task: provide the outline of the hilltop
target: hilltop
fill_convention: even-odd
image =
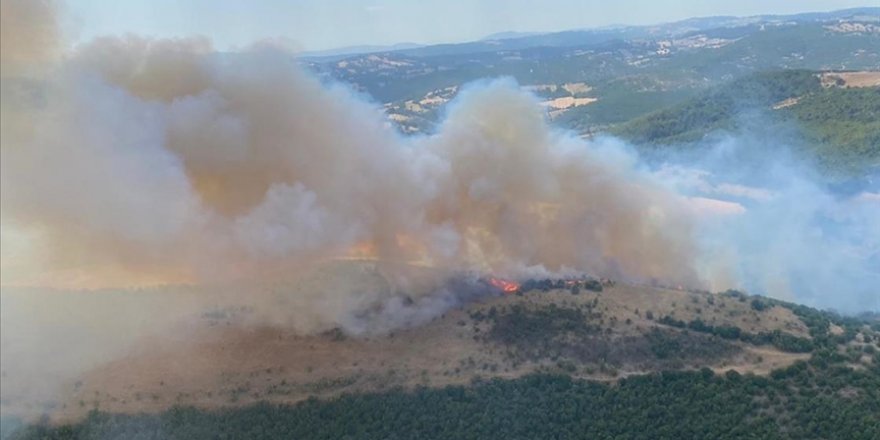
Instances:
[[[259,402],[284,405],[308,402],[282,411],[296,411],[326,405],[348,405],[365,392],[377,400],[413,393],[441,394],[477,383],[506,387],[505,383],[534,384],[538,377],[563,377],[567,387],[582,383],[636,385],[645,377],[664,371],[678,371],[711,381],[714,373],[725,377],[772,378],[796,367],[820,376],[830,364],[859,375],[877,370],[879,363],[880,324],[819,311],[802,306],[735,292],[713,293],[606,282],[532,280],[512,294],[485,297],[449,311],[424,324],[383,334],[353,335],[337,329],[304,336],[282,326],[245,324],[241,317],[246,308],[206,309],[196,321],[188,321],[184,338],[143,340],[136,351],[102,364],[71,381],[60,398],[54,401],[27,401],[25,390],[4,389],[3,410],[5,415],[47,412],[55,421],[77,421],[93,410],[122,414],[158,413],[180,406],[195,406],[192,415],[223,408],[224,414]],[[857,383],[846,385],[856,395],[867,398]],[[4,388],[16,378],[4,377]],[[488,385],[476,385],[477,394]]]
[[[145,438],[208,438],[221,432],[255,438],[297,434],[298,438],[386,438],[390,435],[442,438],[468,433],[478,438],[492,438],[502,431],[515,438],[555,433],[565,438],[591,432],[600,439],[616,434],[639,439],[638,432],[667,436],[698,435],[743,438],[756,433],[781,438],[819,438],[828,433],[848,433],[848,438],[873,438],[871,418],[876,414],[880,326],[765,298],[751,298],[737,292],[711,294],[617,284],[600,291],[544,288],[491,299],[448,313],[424,326],[381,336],[351,337],[336,331],[306,337],[271,328],[243,330],[211,317],[218,331],[194,344],[163,351],[151,351],[107,364],[78,380],[61,409],[64,420],[76,420],[91,410],[85,421],[65,428],[36,425],[12,438],[125,438],[136,432]],[[574,427],[571,416],[584,426]]]

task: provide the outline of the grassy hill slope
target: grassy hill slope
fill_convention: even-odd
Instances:
[[[717,307],[729,309],[731,316],[749,310],[746,322],[771,310],[788,310],[808,328],[810,357],[763,376],[730,368],[718,373],[708,368],[633,374],[612,382],[580,379],[582,365],[571,363],[566,354],[555,352],[553,346],[578,346],[595,334],[581,319],[571,319],[572,302],[554,300],[552,313],[544,313],[533,302],[525,312],[514,304],[501,311],[495,303],[477,322],[491,322],[486,339],[500,343],[526,341],[529,352],[558,357],[557,366],[513,379],[489,378],[501,374],[485,371],[467,383],[438,387],[415,386],[356,394],[343,394],[326,400],[310,399],[291,405],[264,402],[237,408],[207,410],[180,405],[156,414],[110,414],[94,410],[82,421],[69,425],[35,424],[11,434],[11,439],[199,439],[228,438],[273,439],[277,438],[322,439],[466,438],[647,439],[709,438],[728,439],[875,439],[880,433],[880,353],[878,349],[880,323],[844,318],[797,305],[732,293],[699,298],[684,309],[698,314],[696,304],[711,298]],[[666,314],[652,331],[665,333],[659,348],[672,343],[670,353],[688,353],[681,343],[706,332],[705,327],[689,322],[680,337],[669,337],[680,324]],[[720,339],[708,348],[716,354],[726,350]],[[588,315],[608,306],[587,307]],[[534,292],[525,296],[555,294]],[[471,312],[472,318],[486,308]]]
[[[336,331],[306,337],[280,328],[238,326],[234,315],[210,313],[191,325],[186,344],[155,350],[145,343],[141,350],[84,374],[59,402],[15,402],[16,396],[4,391],[3,409],[6,416],[21,408],[55,408],[51,421],[31,425],[11,435],[14,439],[125,438],[530,438],[832,438],[839,434],[853,439],[876,437],[876,426],[869,423],[880,405],[880,323],[866,319],[847,318],[788,303],[731,292],[716,294],[629,285],[537,280],[525,283],[519,293],[485,299],[448,313],[422,326],[383,335],[352,336]],[[20,423],[7,417],[5,427]]]

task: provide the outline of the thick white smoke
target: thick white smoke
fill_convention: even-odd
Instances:
[[[4,271],[4,283],[67,283],[71,275],[97,277],[106,266],[162,281],[199,281],[248,277],[328,258],[344,257],[355,250],[380,260],[418,262],[439,266],[511,273],[517,268],[540,265],[550,270],[572,268],[606,276],[696,284],[689,217],[681,214],[683,199],[659,186],[649,174],[637,171],[632,156],[607,153],[549,128],[537,102],[510,81],[496,81],[463,93],[437,134],[423,138],[403,138],[386,124],[378,107],[354,96],[346,87],[322,84],[303,71],[289,54],[264,47],[218,55],[205,40],[149,40],[132,37],[99,39],[75,50],[38,80],[14,76],[3,79],[12,96],[4,102],[2,181],[4,221],[38,237],[32,249],[52,259],[37,262],[36,278],[20,278],[16,270]]]
[[[791,281],[809,271],[830,287],[841,277],[874,281],[877,275],[866,266],[877,246],[876,193],[841,201],[803,179],[787,181],[783,191],[700,181],[718,172],[717,162],[688,186],[666,174],[648,170],[619,142],[609,138],[586,142],[550,127],[536,100],[508,79],[472,85],[459,95],[435,134],[404,138],[386,123],[380,108],[340,85],[322,83],[303,70],[289,53],[262,45],[232,53],[215,53],[206,39],[157,40],[134,37],[98,39],[61,55],[48,2],[4,2],[2,133],[3,284],[7,285],[104,286],[244,281],[300,272],[320,261],[356,257],[513,276],[537,270],[575,271],[627,280],[711,288],[745,287],[771,295],[791,295],[810,283]],[[806,234],[820,212],[852,225],[845,238]],[[818,253],[836,263],[818,272],[801,257]],[[839,294],[870,303],[872,287]],[[869,247],[855,245],[853,232]],[[344,313],[350,301],[336,301]],[[780,235],[767,236],[778,224]]]
[[[677,158],[659,172],[664,181],[672,182],[679,192],[722,200],[727,204],[722,209],[729,214],[701,220],[697,236],[702,257],[698,269],[714,290],[734,288],[848,313],[880,310],[880,183],[875,176],[867,176],[834,185],[817,173],[808,155],[797,154],[798,139],[782,134],[767,135],[766,124],[754,119],[746,122],[745,134],[721,135],[706,142],[706,148],[699,158]]]

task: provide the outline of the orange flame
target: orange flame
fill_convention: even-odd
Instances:
[[[519,290],[519,284],[514,282],[501,279],[493,277],[490,277],[488,281],[493,286],[499,289],[508,294],[513,293]]]

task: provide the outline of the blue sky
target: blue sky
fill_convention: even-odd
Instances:
[[[291,41],[300,49],[317,50],[354,45],[408,42],[427,43],[470,41],[501,31],[550,31],[619,24],[650,24],[698,16],[776,14],[831,10],[861,6],[880,6],[880,0],[685,0],[671,1],[649,0],[551,0],[537,1],[515,0],[448,0],[438,1],[398,0],[126,0],[68,0],[64,5],[65,29],[75,41],[83,41],[99,35],[131,33],[162,37],[201,35],[211,38],[219,50],[243,46],[258,40],[279,38]]]

